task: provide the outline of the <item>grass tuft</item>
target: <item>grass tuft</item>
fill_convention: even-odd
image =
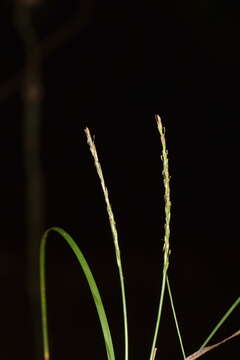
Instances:
[[[166,146],[165,129],[163,128],[160,116],[156,115],[155,117],[159,133],[162,150],[161,160],[163,164],[163,168],[162,172],[164,188],[165,218],[163,246],[163,254],[162,279],[159,302],[155,326],[149,360],[155,360],[157,351],[156,345],[163,306],[164,294],[167,287],[174,319],[182,353],[183,360],[195,360],[207,352],[217,347],[235,337],[240,335],[240,330],[216,344],[210,346],[206,346],[219,329],[230,315],[240,303],[240,297],[235,301],[214,328],[210,334],[203,343],[199,350],[187,357],[186,357],[174,306],[168,274],[170,251],[170,227],[171,211],[170,188],[170,179],[168,161],[168,154]],[[77,258],[88,283],[96,308],[102,329],[108,360],[115,360],[114,349],[107,318],[98,288],[86,259],[76,243],[68,233],[59,227],[53,227],[45,231],[41,240],[40,249],[40,282],[41,304],[42,327],[44,354],[43,360],[50,360],[49,349],[47,314],[46,289],[45,270],[46,266],[45,262],[46,244],[49,233],[53,231],[59,234],[67,243],[71,248]],[[125,360],[128,360],[128,328],[126,298],[125,293],[124,279],[116,223],[110,201],[101,166],[93,139],[88,128],[86,128],[85,132],[88,144],[93,157],[96,169],[100,182],[102,188],[114,244],[116,261],[118,269],[121,290],[124,330]]]

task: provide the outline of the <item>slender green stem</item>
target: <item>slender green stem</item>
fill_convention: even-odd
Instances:
[[[203,349],[209,342],[218,330],[230,315],[240,303],[240,298],[239,296],[236,300],[227,311],[221,319],[217,324],[209,335],[203,343],[200,348],[201,349]]]
[[[128,360],[128,327],[127,314],[126,297],[125,292],[124,279],[122,267],[120,250],[118,240],[118,234],[115,221],[114,216],[109,198],[108,191],[107,187],[106,187],[104,178],[100,162],[98,158],[97,150],[89,130],[87,127],[85,130],[88,144],[93,157],[97,173],[99,177],[104,196],[112,234],[115,250],[116,261],[117,263],[120,281],[121,292],[122,302],[123,313],[124,327],[125,353],[125,360]]]
[[[165,204],[165,226],[164,243],[163,250],[164,256],[163,269],[163,273],[160,298],[157,317],[153,339],[150,356],[150,360],[153,360],[155,355],[156,344],[161,316],[164,294],[166,285],[167,273],[169,264],[170,246],[169,244],[170,232],[171,204],[170,197],[170,180],[168,162],[168,153],[166,147],[165,131],[162,125],[161,119],[159,115],[156,115],[155,118],[156,120],[162,146],[162,155],[161,157],[163,165],[163,169],[162,173],[163,177],[163,181],[165,192],[164,198]]]
[[[159,328],[161,318],[163,303],[164,295],[165,291],[166,279],[166,271],[163,272],[163,277],[161,289],[159,304],[158,311],[155,328],[153,340],[151,350],[150,356],[150,360],[153,360],[155,356],[156,350],[156,344]]]
[[[173,314],[176,328],[179,340],[182,353],[183,357],[183,359],[186,359],[186,355],[185,352],[181,335],[178,323],[174,306],[172,295],[171,289],[168,277],[167,275],[167,285],[170,301]]]
[[[54,231],[61,235],[72,249],[83,271],[89,286],[98,314],[101,325],[104,338],[107,355],[108,360],[115,360],[114,350],[112,340],[104,307],[101,298],[100,294],[93,276],[91,271],[84,256],[79,248],[71,236],[62,229],[57,227],[52,227],[45,232],[42,238],[40,248],[40,286],[41,300],[42,322],[43,339],[44,355],[44,360],[49,360],[50,357],[49,352],[48,329],[47,318],[46,289],[45,272],[45,252],[47,238],[50,231]]]

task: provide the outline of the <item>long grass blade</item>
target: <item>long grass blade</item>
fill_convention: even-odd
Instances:
[[[93,157],[97,173],[99,177],[104,196],[112,234],[115,250],[116,260],[118,268],[120,282],[122,302],[123,311],[124,329],[125,353],[125,360],[128,360],[128,328],[127,311],[125,291],[124,279],[122,267],[120,250],[118,240],[118,234],[115,221],[114,216],[109,198],[108,191],[105,182],[100,162],[98,158],[97,150],[89,130],[90,129],[86,128],[85,132],[87,139],[88,144]]]
[[[214,328],[206,339],[203,343],[200,348],[200,350],[204,348],[209,342],[219,329],[227,319],[240,303],[240,298],[239,296],[236,300],[227,311]]]
[[[76,243],[73,239],[67,232],[62,229],[58,227],[52,227],[45,232],[41,240],[40,249],[40,285],[41,299],[42,321],[43,340],[44,352],[44,360],[50,360],[49,349],[48,332],[47,315],[46,292],[45,267],[46,269],[45,263],[46,243],[48,236],[49,232],[53,231],[61,235],[68,244],[73,251],[83,271],[87,281],[95,303],[96,308],[99,318],[104,338],[107,355],[108,360],[115,360],[114,350],[110,331],[104,307],[101,298],[100,294],[93,276],[91,271],[85,258],[83,254]]]

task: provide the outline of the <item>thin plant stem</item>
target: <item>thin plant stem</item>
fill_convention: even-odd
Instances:
[[[123,271],[122,269],[121,258],[120,250],[118,240],[118,234],[115,221],[114,216],[110,202],[107,187],[106,187],[104,178],[100,162],[98,156],[95,144],[88,128],[86,127],[85,132],[87,139],[88,144],[93,157],[97,173],[99,177],[104,196],[112,234],[115,250],[116,261],[117,263],[120,281],[123,312],[124,328],[125,352],[125,360],[128,360],[128,330],[127,311],[125,291]]]
[[[151,360],[155,360],[157,351],[157,348],[154,349],[153,359]]]
[[[162,284],[161,288],[161,292],[160,296],[158,312],[156,322],[154,334],[151,351],[150,358],[150,360],[154,360],[156,352],[156,342],[158,334],[160,322],[162,311],[164,295],[165,291],[166,281],[166,273],[164,270],[163,275]]]
[[[200,348],[200,350],[204,348],[209,342],[218,330],[230,315],[240,303],[240,297],[237,298],[237,299],[227,311],[221,319],[217,324],[209,335],[203,343]]]
[[[157,317],[153,339],[150,356],[150,360],[154,359],[154,357],[156,346],[156,342],[158,334],[161,316],[166,282],[169,263],[170,247],[169,243],[170,233],[170,222],[171,212],[170,189],[170,180],[168,164],[168,153],[166,147],[165,131],[162,125],[161,119],[159,115],[156,115],[155,118],[156,120],[162,146],[162,155],[161,157],[163,165],[163,170],[162,172],[163,176],[163,180],[165,192],[164,198],[165,204],[165,229],[164,240],[163,253],[164,253],[163,272],[161,290],[159,304]]]
[[[186,360],[195,360],[197,359],[206,353],[216,348],[234,338],[238,336],[240,336],[240,330],[239,330],[235,332],[230,336],[229,336],[221,341],[210,346],[203,347],[203,348],[195,352],[187,357]]]
[[[183,357],[184,360],[186,359],[186,355],[185,352],[181,335],[177,319],[173,301],[171,289],[168,277],[167,275],[167,284],[168,292],[170,300],[172,310],[174,318],[176,328],[179,340],[182,353]]]

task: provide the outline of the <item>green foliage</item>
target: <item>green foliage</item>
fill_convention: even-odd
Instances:
[[[62,238],[66,241],[73,251],[83,271],[91,291],[92,295],[94,301],[101,325],[103,333],[105,344],[108,360],[115,360],[114,352],[111,335],[104,307],[101,298],[100,294],[93,276],[89,266],[83,254],[71,236],[67,232],[62,229],[58,227],[52,227],[45,232],[42,239],[41,243],[40,254],[40,287],[41,293],[42,315],[43,340],[44,348],[44,360],[49,359],[48,331],[47,322],[47,314],[46,295],[45,272],[45,251],[46,243],[48,236],[49,232],[54,231],[61,235]]]
[[[218,343],[207,347],[206,346],[218,330],[230,315],[240,302],[239,296],[212,331],[198,351],[191,355],[186,357],[174,306],[168,276],[167,274],[169,265],[170,246],[169,242],[170,236],[171,201],[170,200],[170,179],[168,165],[168,159],[166,146],[165,133],[160,117],[156,114],[156,120],[162,146],[163,181],[165,192],[164,198],[165,202],[165,232],[163,244],[163,258],[162,279],[158,310],[149,360],[154,360],[156,355],[156,345],[163,306],[164,295],[166,287],[168,292],[175,322],[177,332],[180,343],[183,359],[188,360],[195,360],[207,352],[234,337],[240,335],[240,330],[229,337]],[[52,227],[45,232],[41,240],[40,253],[40,285],[41,297],[42,319],[42,324],[44,351],[44,360],[50,360],[49,352],[48,337],[45,273],[45,259],[46,243],[49,233],[53,231],[58,233],[67,243],[71,248],[77,258],[88,283],[96,308],[100,322],[104,338],[107,355],[108,360],[115,360],[114,350],[110,331],[106,315],[99,291],[89,266],[84,256],[76,243],[68,233],[59,227]],[[93,156],[94,162],[103,192],[115,249],[115,254],[118,271],[121,290],[121,294],[124,324],[125,354],[125,360],[128,360],[128,332],[127,311],[124,282],[120,251],[116,224],[102,170],[95,145],[89,130],[87,128],[85,131],[90,150]]]

